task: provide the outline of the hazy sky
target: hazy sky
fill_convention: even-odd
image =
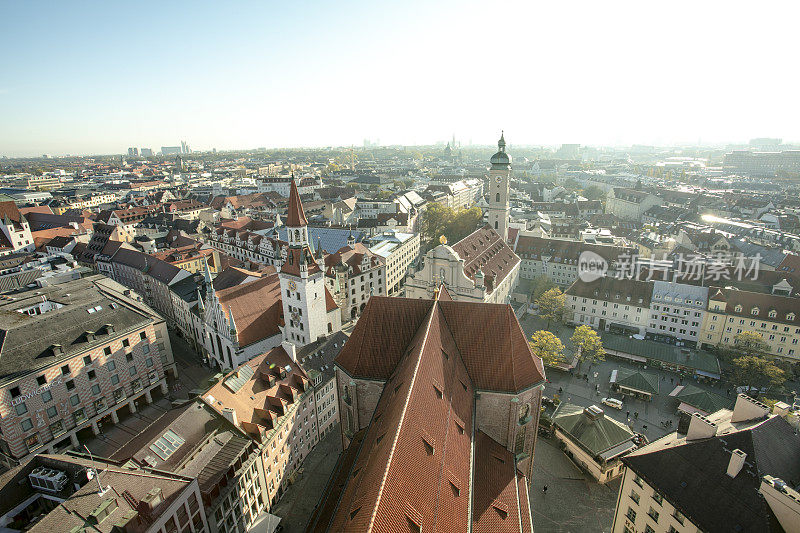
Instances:
[[[451,2],[447,1],[209,2],[44,2],[7,0],[0,9],[0,155],[121,153],[129,146],[160,148],[186,139],[193,149],[362,144],[364,137],[397,144],[430,143],[455,135],[461,142],[494,143],[503,128],[510,144],[607,144],[747,141],[750,137],[771,136],[800,141],[800,94],[797,25],[800,2],[674,1],[591,1]]]

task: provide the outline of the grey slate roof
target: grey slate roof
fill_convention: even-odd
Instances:
[[[341,228],[330,228],[308,227],[309,238],[315,250],[320,240],[322,249],[327,253],[334,253],[343,247],[347,245],[347,240],[352,230]],[[366,234],[364,232],[353,229],[352,234],[356,242],[361,242],[364,238]],[[280,240],[287,241],[288,237],[286,227],[282,227],[277,230]]]
[[[94,281],[110,282],[104,276],[96,275],[58,285],[14,294],[14,301],[4,301],[0,307],[0,381],[23,375],[49,365],[96,346],[108,344],[111,340],[124,336],[127,331],[140,328],[159,318],[155,315],[150,315],[136,308],[124,305],[98,289]],[[64,306],[36,316],[20,313],[15,310],[41,303],[43,296],[50,301],[59,303]],[[64,353],[55,356],[50,347],[56,344],[61,345]],[[94,340],[87,339],[85,331],[97,332]],[[112,324],[115,330],[109,334],[105,328],[105,324]],[[87,311],[91,308],[97,309],[91,313]]]
[[[571,436],[576,443],[580,445],[594,456],[628,441],[633,437],[633,432],[625,425],[611,418],[604,416],[594,420],[584,413],[584,407],[561,402],[553,416],[553,423]]]
[[[622,458],[623,462],[661,494],[703,531],[716,532],[762,532],[781,531],[763,498],[758,491],[762,476],[769,474],[780,478],[793,485],[800,479],[800,438],[789,423],[778,416],[766,420],[748,424],[739,424],[741,429],[706,439],[691,441],[682,441],[666,447],[659,440]],[[726,474],[732,452],[738,448],[747,454],[745,466],[734,479]],[[727,414],[729,420],[730,411],[720,411]]]

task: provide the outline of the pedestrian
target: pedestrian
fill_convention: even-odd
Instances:
[[[638,419],[639,414],[637,413],[639,412],[634,412],[634,418],[637,419]]]
[[[545,494],[547,493],[548,487],[547,485],[544,485],[542,489],[542,493]]]
[[[626,411],[626,415],[629,421],[630,417],[630,411],[628,411],[630,410]]]
[[[674,378],[672,377],[670,378],[671,384],[674,384]]]
[[[645,432],[647,429],[647,425],[643,425],[642,427],[642,431]]]

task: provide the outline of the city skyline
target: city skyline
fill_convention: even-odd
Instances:
[[[555,145],[571,142],[592,145],[743,143],[754,137],[777,137],[796,142],[800,109],[785,104],[793,98],[791,23],[800,6],[783,2],[783,17],[731,3],[672,3],[669,10],[635,3],[562,5],[528,5],[512,2],[490,6],[471,2],[408,3],[384,5],[353,2],[341,5],[249,4],[234,12],[196,4],[143,4],[136,10],[100,4],[79,10],[56,4],[35,12],[37,4],[8,5],[0,41],[11,53],[0,86],[0,107],[5,127],[0,129],[0,156],[115,154],[130,146],[158,148],[185,138],[197,150],[361,145],[364,138],[379,139],[383,145],[430,145],[454,133],[464,142],[491,146],[502,127],[516,145]]]

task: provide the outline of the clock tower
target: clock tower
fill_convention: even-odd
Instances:
[[[290,185],[289,203],[286,224],[289,246],[286,258],[279,274],[284,323],[283,330],[283,339],[299,347],[313,342],[329,333],[333,327],[328,325],[329,319],[327,314],[326,291],[323,271],[317,263],[309,244],[309,236],[307,222],[294,178]]]
[[[506,146],[503,133],[501,133],[501,137],[498,143],[498,152],[491,157],[490,182],[488,190],[489,196],[488,218],[490,226],[502,237],[505,243],[508,238],[508,229],[510,212],[509,203],[511,164],[511,157],[505,152]]]

